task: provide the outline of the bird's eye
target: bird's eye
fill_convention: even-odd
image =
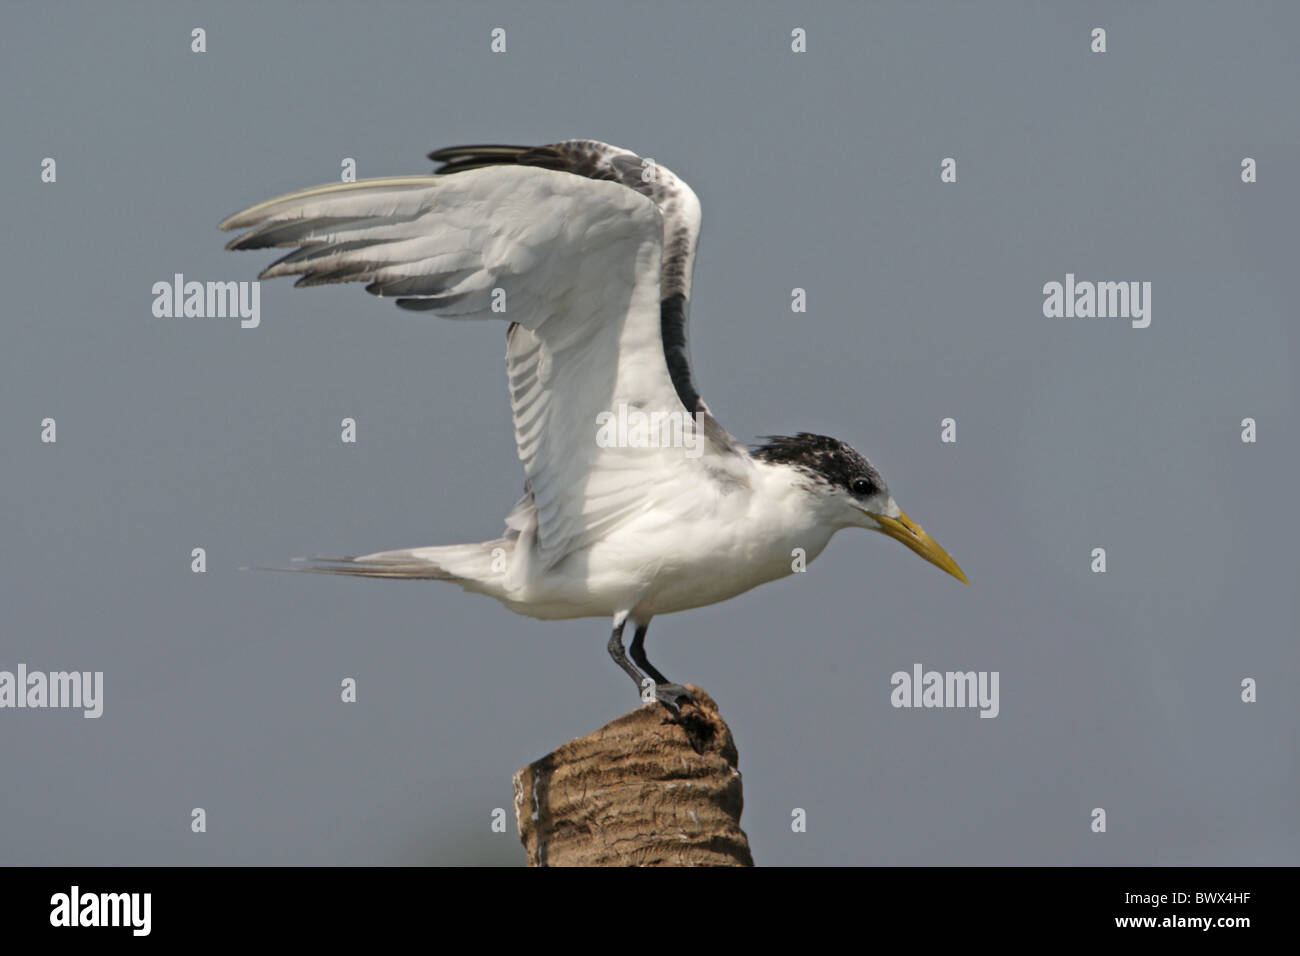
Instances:
[[[866,496],[874,489],[869,479],[860,477],[855,479],[851,482],[850,489],[854,495],[862,496]]]

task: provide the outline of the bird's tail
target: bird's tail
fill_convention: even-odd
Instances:
[[[377,578],[443,580],[473,589],[503,575],[515,546],[514,538],[502,538],[485,542],[394,550],[353,557],[316,556],[289,570],[313,573],[346,575]]]

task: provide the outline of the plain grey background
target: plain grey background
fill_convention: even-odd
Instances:
[[[523,863],[516,834],[491,832],[492,809],[510,807],[513,770],[636,705],[632,686],[606,657],[607,621],[534,622],[451,586],[239,572],[309,553],[350,553],[493,538],[522,487],[503,383],[503,329],[407,314],[352,287],[294,290],[286,280],[263,283],[260,329],[228,319],[155,319],[154,281],[252,280],[271,255],[223,252],[219,219],[262,198],[335,179],[346,156],[364,177],[429,171],[425,151],[459,143],[601,138],[655,158],[691,182],[706,211],[693,308],[692,351],[702,393],[738,438],[805,429],[847,439],[880,467],[900,503],[966,568],[967,589],[881,536],[844,532],[809,570],[712,608],[656,619],[649,646],[660,668],[715,695],[740,745],[746,828],[759,864],[1294,864],[1300,861],[1297,791],[1296,251],[1300,13],[1292,4],[461,4],[8,4],[1,43],[4,307],[1,362],[0,668],[104,670],[105,712],[98,721],[67,711],[0,711],[0,862],[11,864]],[[924,667],[1000,671],[1001,714],[891,708],[889,674]],[[1153,282],[1153,324],[1043,318],[1041,286],[1065,277]],[[342,417],[359,420],[358,444],[339,442]],[[942,158],[958,159],[958,183],[939,183]],[[1258,160],[1259,183],[1240,182],[1242,157]],[[1090,573],[1092,548],[1107,548],[1109,572]],[[1088,52],[1095,26],[1108,30],[1108,53]],[[791,288],[807,289],[808,313],[791,314]],[[39,442],[44,417],[58,420],[57,445]],[[191,573],[190,550],[207,548],[208,573]],[[208,833],[190,833],[191,808],[207,810]],[[345,676],[358,679],[358,703],[339,702]],[[1108,833],[1090,832],[1092,807],[1107,809]],[[1259,680],[1259,702],[1240,702],[1244,677]],[[790,52],[792,28],[808,30],[808,53]],[[945,416],[958,420],[957,444],[939,442]],[[1258,420],[1258,444],[1240,442],[1245,416]],[[194,26],[207,29],[207,53],[189,51]],[[57,159],[58,183],[40,183],[45,156]],[[496,26],[508,31],[504,56],[487,48]],[[791,833],[792,808],[807,810],[807,833]]]

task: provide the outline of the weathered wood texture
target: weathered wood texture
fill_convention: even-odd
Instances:
[[[514,801],[518,827],[530,866],[677,866],[682,865],[753,866],[746,835],[740,827],[743,798],[736,745],[712,698],[692,685],[698,704],[683,703],[679,716],[660,703],[644,705],[584,737],[574,739],[514,775]]]

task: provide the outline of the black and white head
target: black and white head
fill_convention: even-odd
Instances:
[[[902,543],[926,560],[967,584],[967,578],[955,561],[898,507],[880,473],[867,459],[846,443],[830,437],[802,432],[793,436],[766,436],[763,444],[753,449],[753,458],[769,464],[789,466],[799,477],[798,484],[814,499],[816,508],[825,520],[838,528],[860,527],[881,532]]]

